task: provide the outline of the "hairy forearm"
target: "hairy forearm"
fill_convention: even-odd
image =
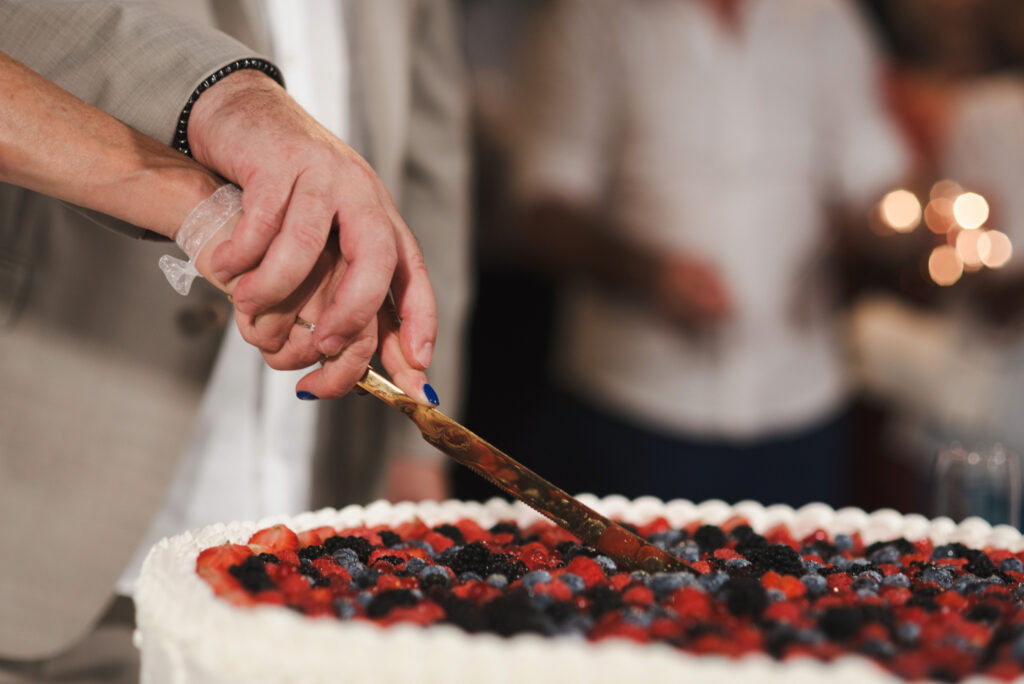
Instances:
[[[16,61],[0,52],[0,181],[22,186],[84,207],[102,212],[172,238],[192,207],[210,195],[222,182],[212,173],[170,148],[130,128],[98,109],[92,107]]]

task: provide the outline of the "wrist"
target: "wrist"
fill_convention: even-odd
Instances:
[[[218,135],[216,123],[223,113],[239,110],[246,99],[254,93],[278,91],[282,83],[280,75],[276,68],[268,62],[256,59],[244,59],[226,66],[200,83],[184,107],[175,136],[175,146],[182,152],[193,156],[202,163],[208,163],[210,157],[209,150]]]

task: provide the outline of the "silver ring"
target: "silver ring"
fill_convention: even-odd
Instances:
[[[297,316],[295,324],[302,327],[307,328],[311,332],[315,331],[316,324],[308,322]]]

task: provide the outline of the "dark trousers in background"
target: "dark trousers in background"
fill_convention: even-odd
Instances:
[[[816,500],[838,507],[847,504],[846,478],[850,449],[848,422],[846,410],[802,431],[748,443],[715,442],[660,434],[635,425],[562,393],[555,393],[512,456],[569,493],[621,494],[629,498],[650,495],[666,500],[683,498],[698,502],[709,499],[723,499],[731,504],[748,498],[765,504],[783,503],[796,507]]]

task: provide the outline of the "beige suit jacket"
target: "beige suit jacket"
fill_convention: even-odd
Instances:
[[[225,315],[221,297],[209,289],[182,300],[165,285],[154,261],[170,247],[129,240],[86,224],[82,216],[35,194],[0,185],[0,565],[0,658],[41,659],[66,649],[90,629],[111,597],[112,587],[158,504],[191,423]],[[436,1],[356,0],[351,17],[361,28],[355,63],[361,69],[367,134],[359,146],[375,165],[422,244],[441,307],[441,332],[432,380],[444,397],[456,401],[459,343],[467,292],[465,112],[451,4]],[[186,23],[136,3],[104,1],[54,2],[0,0],[0,49],[150,136],[170,142],[180,109],[199,81],[225,64],[256,53],[220,33]],[[392,435],[388,425],[402,419],[368,403],[324,402],[324,414],[339,413],[361,427],[320,443],[334,469],[351,488],[361,476],[360,491],[373,475],[385,435],[411,451],[420,445],[405,423]],[[177,13],[198,15],[255,44],[265,35],[253,13],[258,4],[239,0],[170,2]],[[328,500],[339,504],[338,487],[320,479]]]

